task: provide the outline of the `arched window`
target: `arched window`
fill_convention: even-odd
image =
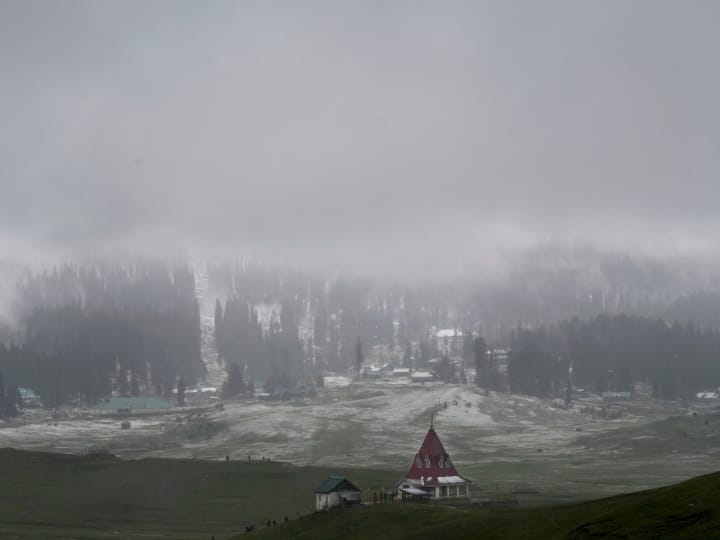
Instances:
[[[422,467],[422,460],[419,454],[416,457],[416,466],[418,467]]]
[[[430,459],[428,455],[426,455],[424,459],[426,468],[430,468],[431,467],[431,463]]]

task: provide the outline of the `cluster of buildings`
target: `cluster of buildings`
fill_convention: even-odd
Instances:
[[[426,382],[430,382],[436,379],[436,375],[432,371],[421,369],[414,369],[403,367],[398,367],[385,366],[381,367],[368,367],[363,373],[364,378],[378,380],[396,379],[401,380],[408,380],[421,383]]]

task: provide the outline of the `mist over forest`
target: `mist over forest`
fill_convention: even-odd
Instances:
[[[477,384],[503,391],[550,397],[564,395],[571,365],[574,384],[596,391],[631,391],[636,380],[650,383],[657,398],[679,399],[720,384],[717,360],[720,350],[720,291],[716,269],[699,263],[689,269],[685,262],[633,257],[623,253],[546,247],[508,255],[506,275],[406,281],[367,275],[323,272],[250,260],[221,263],[174,263],[138,258],[132,262],[68,263],[34,271],[26,268],[15,283],[3,328],[0,367],[8,391],[22,386],[34,390],[48,407],[70,402],[93,404],[112,394],[172,396],[179,379],[192,386],[206,380],[207,339],[203,350],[201,312],[212,319],[212,345],[236,393],[258,385],[268,390],[315,384],[325,375],[355,373],[359,342],[367,365],[428,369],[447,382],[468,381],[465,371],[448,368],[449,358],[463,358],[463,366],[474,368]],[[510,350],[506,375],[499,376],[493,362],[493,351]],[[452,329],[464,338],[449,345],[437,336],[440,329]],[[476,339],[481,338],[483,350],[478,353]]]
[[[91,1],[0,0],[0,471],[12,471],[0,511],[0,536],[46,539],[50,530],[59,537],[226,538],[262,527],[268,538],[315,538],[329,522],[308,513],[358,506],[364,513],[341,513],[329,538],[370,526],[393,537],[397,524],[413,523],[404,535],[445,538],[465,522],[469,538],[496,525],[499,539],[530,524],[521,537],[603,537],[610,527],[628,537],[664,537],[670,531],[720,531],[715,479],[699,478],[671,491],[686,494],[680,506],[665,491],[599,502],[589,517],[583,507],[563,506],[564,521],[537,525],[537,514],[509,511],[503,524],[494,508],[571,503],[662,486],[712,472],[720,457],[720,113],[720,2],[524,0]],[[425,504],[412,510],[423,519],[411,520],[393,503]]]

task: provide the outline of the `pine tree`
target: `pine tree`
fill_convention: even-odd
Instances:
[[[359,381],[360,378],[361,370],[364,360],[364,356],[362,348],[362,343],[360,339],[358,339],[356,344],[355,365],[357,371],[357,375]]]
[[[129,394],[130,386],[128,380],[127,373],[125,369],[120,369],[118,376],[117,383],[118,393],[122,396],[126,396]]]
[[[483,380],[487,377],[487,345],[485,341],[481,336],[475,339],[473,348],[474,352],[474,359],[476,372],[475,381],[476,385],[487,384],[487,381]]]
[[[135,397],[139,396],[140,391],[139,390],[139,383],[137,375],[134,369],[131,373],[130,384],[130,391],[131,395]]]
[[[184,380],[181,375],[178,380],[177,387],[177,403],[179,407],[184,407],[185,403],[185,398],[186,386]]]
[[[13,385],[6,388],[5,403],[5,412],[6,416],[12,417],[16,417],[18,414],[18,410],[20,407],[21,400],[19,390],[17,386]]]
[[[230,366],[228,374],[228,378],[223,385],[222,390],[223,398],[230,398],[239,395],[245,391],[245,385],[239,365],[234,361]]]
[[[454,369],[452,363],[447,355],[443,355],[438,366],[438,375],[442,381],[447,382],[453,382],[454,376]]]
[[[463,334],[463,345],[462,356],[465,361],[468,361],[472,359],[474,350],[473,349],[474,346],[473,333],[472,331],[466,330]]]
[[[20,393],[20,388],[17,386],[13,386],[13,390],[15,397],[15,403],[18,410],[25,408],[24,400],[23,399],[21,391]]]
[[[403,358],[403,367],[409,368],[414,367],[410,364],[412,364],[413,353],[412,352],[412,347],[409,340],[408,342],[407,340],[405,350]]]
[[[5,408],[6,404],[5,391],[5,386],[3,373],[0,370],[0,417],[5,416]]]
[[[307,351],[305,357],[308,364],[314,369],[316,364],[315,351],[313,337],[309,336],[307,341],[306,350]]]
[[[214,327],[216,348],[220,354],[221,351],[222,330],[223,318],[223,314],[222,305],[218,297],[215,304]]]

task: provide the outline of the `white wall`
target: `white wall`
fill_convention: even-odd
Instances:
[[[316,493],[316,511],[320,511],[332,508],[341,504],[341,500],[339,492],[332,492],[327,494],[321,493]]]
[[[457,485],[437,486],[432,490],[433,498],[439,499],[440,498],[465,497],[468,495],[467,484],[455,484]],[[446,494],[442,496],[442,487],[446,487]]]
[[[316,493],[316,511],[320,511],[329,509],[333,507],[342,505],[343,497],[349,501],[353,502],[361,500],[361,493],[356,491],[351,491],[345,490],[345,491],[326,493]]]

